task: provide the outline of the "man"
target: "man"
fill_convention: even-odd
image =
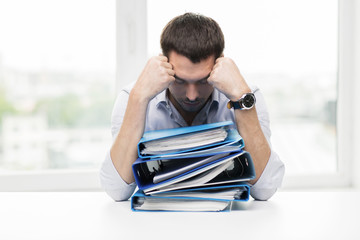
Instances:
[[[266,200],[272,196],[281,184],[284,173],[284,166],[277,155],[270,147],[270,137],[269,118],[263,97],[258,88],[250,88],[242,76],[234,61],[223,56],[224,42],[223,34],[217,23],[210,18],[198,14],[186,13],[171,20],[164,29],[161,36],[161,46],[163,54],[150,58],[136,82],[121,91],[114,106],[112,117],[112,132],[114,139],[113,145],[107,155],[100,172],[101,183],[106,192],[116,201],[127,200],[132,194],[136,187],[131,166],[137,158],[137,144],[145,131],[188,126],[231,120],[236,123],[237,130],[244,140],[245,148],[252,156],[256,174],[256,179],[250,181],[252,197],[259,200]]]

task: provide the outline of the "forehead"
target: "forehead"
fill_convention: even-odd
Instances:
[[[174,75],[175,79],[182,81],[189,82],[200,82],[205,80],[205,81],[209,78],[210,74],[209,72],[209,74],[202,78],[198,79],[192,79],[190,80],[181,78],[176,75]]]
[[[200,63],[195,63],[191,62],[188,58],[173,51],[169,53],[169,61],[172,65],[175,72],[176,76],[182,79],[191,80],[197,80],[202,79],[208,76],[212,69],[214,65],[215,61],[214,56],[212,56],[206,59],[199,62]]]

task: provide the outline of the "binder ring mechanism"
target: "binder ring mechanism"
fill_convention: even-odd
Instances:
[[[225,174],[230,178],[239,177],[239,176],[243,176],[244,172],[245,169],[243,164],[240,158],[238,157],[237,157],[233,159],[233,164],[225,170]],[[248,167],[248,165],[247,158],[245,158],[245,162]]]

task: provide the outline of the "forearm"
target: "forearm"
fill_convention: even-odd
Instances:
[[[127,106],[122,125],[118,134],[111,148],[110,153],[112,161],[116,169],[122,178],[125,182],[130,183],[134,182],[134,177],[132,171],[132,166],[133,162],[137,159],[137,145],[144,132],[146,113],[148,103],[147,99],[143,98],[133,89],[130,94]]]
[[[172,65],[168,62],[168,58],[164,56],[150,58],[133,88],[130,93],[128,102],[123,121],[119,132],[110,151],[112,160],[115,167],[124,181],[131,183],[135,180],[132,171],[132,165],[137,158],[137,145],[143,134],[145,126],[146,114],[147,108],[149,101],[159,93],[167,88],[171,82],[175,80],[174,75],[175,73],[172,69]]]
[[[249,152],[253,160],[255,168],[256,178],[249,183],[255,184],[260,177],[265,168],[271,154],[271,150],[269,145],[265,137],[260,125],[255,107],[249,110],[235,110],[235,117],[238,130],[243,139],[244,139],[245,147],[244,149]]]

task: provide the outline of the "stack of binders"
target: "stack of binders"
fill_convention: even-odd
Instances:
[[[250,154],[243,150],[244,142],[236,129],[232,121],[214,123],[188,127],[145,132],[138,145],[138,153],[139,157],[132,166],[135,179],[139,189],[131,198],[131,208],[135,211],[230,211],[233,201],[248,201],[250,193],[250,188],[245,182],[255,178],[255,170]]]

